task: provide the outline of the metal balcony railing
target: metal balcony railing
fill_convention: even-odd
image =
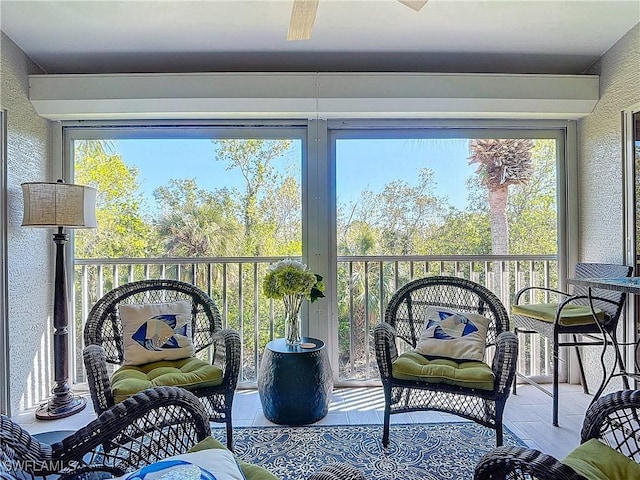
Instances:
[[[339,256],[337,260],[338,377],[337,384],[358,383],[377,380],[378,372],[372,341],[372,331],[384,315],[384,310],[391,295],[401,286],[412,279],[430,275],[447,275],[464,277],[485,285],[499,297],[508,309],[515,292],[525,286],[555,286],[558,282],[556,255],[478,256]],[[282,257],[204,257],[200,258],[163,258],[75,259],[74,264],[75,271],[74,300],[74,336],[77,348],[74,371],[75,382],[85,382],[81,357],[82,333],[84,322],[93,304],[105,293],[122,283],[151,278],[172,278],[192,283],[209,294],[220,309],[225,327],[237,329],[242,340],[242,363],[240,381],[245,386],[255,385],[261,355],[267,342],[284,335],[282,303],[265,298],[262,292],[262,280],[269,265]],[[551,352],[547,340],[537,335],[527,335],[520,338],[519,372],[539,377],[550,375],[552,363]]]

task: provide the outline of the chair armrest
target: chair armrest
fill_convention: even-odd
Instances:
[[[571,296],[569,293],[555,289],[545,287],[529,286],[530,287],[525,287],[519,290],[515,295],[513,304],[519,304],[520,297],[525,293],[533,290],[551,293],[561,296],[565,296],[566,297]]]
[[[392,377],[392,363],[398,358],[398,354],[396,344],[396,333],[394,327],[385,322],[381,322],[374,328],[374,340],[377,363],[380,371],[380,375],[382,380],[388,379]]]
[[[157,387],[142,391],[108,409],[85,427],[52,446],[54,459],[62,461],[66,467],[62,473],[70,473],[79,468],[84,468],[89,464],[93,469],[112,471],[116,469],[124,471],[135,469],[173,455],[185,453],[199,442],[211,434],[208,415],[201,403],[192,393],[177,387]]]
[[[39,477],[55,473],[53,464],[52,449],[50,445],[40,442],[24,429],[5,415],[0,414],[0,478],[25,478],[25,474],[32,474]]]
[[[366,480],[364,474],[356,468],[346,463],[336,463],[324,467],[321,471],[315,473],[307,480]]]
[[[517,479],[562,480],[587,480],[577,473],[571,468],[563,464],[555,458],[536,450],[523,447],[498,447],[482,457],[476,466],[474,474],[474,480],[498,480]]]
[[[114,405],[114,398],[111,390],[110,377],[107,370],[106,356],[103,347],[99,345],[89,345],[83,349],[83,359],[95,413],[99,415],[110,407]]]
[[[229,329],[224,329],[219,331],[214,335],[215,357],[213,362],[223,369],[223,384],[227,386],[228,391],[233,392],[237,384],[240,370],[241,352],[241,343],[239,335],[235,330]]]
[[[613,448],[640,463],[640,390],[624,390],[611,393],[601,397],[587,409],[581,432],[581,444],[592,438],[602,439]]]
[[[495,390],[498,396],[508,396],[511,385],[514,380],[518,353],[518,339],[516,334],[512,332],[502,332],[496,339],[495,353],[493,359],[492,368],[495,378]]]

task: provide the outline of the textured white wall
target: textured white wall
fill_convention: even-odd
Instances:
[[[622,135],[621,112],[640,101],[640,24],[638,24],[611,48],[587,73],[600,75],[600,99],[592,114],[578,121],[579,202],[580,210],[579,227],[580,249],[579,256],[582,261],[624,263],[624,246],[622,156]]]
[[[7,229],[8,261],[8,301],[11,413],[15,415],[49,397],[52,373],[52,359],[50,349],[50,319],[52,312],[52,266],[53,252],[52,231],[48,229],[36,229],[21,227],[23,202],[20,184],[27,181],[42,181],[51,180],[52,124],[36,114],[28,99],[28,74],[44,73],[3,33],[0,40],[1,58],[1,70],[0,91],[1,107],[7,111],[7,199],[8,223],[0,227]]]
[[[621,112],[640,102],[640,24],[637,24],[604,55],[587,73],[600,75],[600,98],[593,113],[578,122],[579,188],[579,242],[580,246],[579,257],[581,261],[620,263],[625,263],[624,248],[622,127]],[[600,347],[584,348],[587,367],[587,381],[593,393],[601,381]],[[607,391],[619,389],[622,382],[614,380]],[[606,362],[611,365],[614,356],[608,355]]]

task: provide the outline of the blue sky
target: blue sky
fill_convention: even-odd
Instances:
[[[387,182],[399,179],[407,180],[411,185],[416,185],[418,169],[426,167],[433,170],[436,194],[449,197],[450,204],[462,209],[466,206],[467,194],[464,181],[475,172],[475,166],[468,164],[468,139],[378,139],[339,139],[337,149],[336,184],[339,202],[344,203],[355,201],[362,190],[380,191]],[[155,188],[167,184],[170,179],[195,178],[201,188],[213,189],[225,187],[243,188],[243,179],[238,171],[228,171],[224,163],[215,160],[215,146],[210,139],[127,139],[117,141],[116,148],[127,164],[138,168],[141,191],[151,205],[153,200],[152,193]],[[292,153],[274,163],[277,169],[283,170],[287,164],[299,164],[300,141],[293,143]]]

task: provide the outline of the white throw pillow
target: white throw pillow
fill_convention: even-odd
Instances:
[[[443,357],[458,360],[464,360],[483,361],[484,357],[487,332],[490,323],[489,319],[481,315],[473,313],[464,313],[445,308],[429,306],[426,310],[425,328],[414,350],[419,354],[431,357]]]
[[[168,458],[144,467],[134,472],[118,477],[113,480],[246,480],[233,455],[230,451],[221,449],[206,449],[197,452],[184,454]]]
[[[124,355],[124,365],[139,365],[162,360],[176,360],[193,356],[194,350],[192,341],[191,322],[191,303],[187,301],[175,301],[177,302],[150,304],[123,304],[118,307],[123,327]]]

